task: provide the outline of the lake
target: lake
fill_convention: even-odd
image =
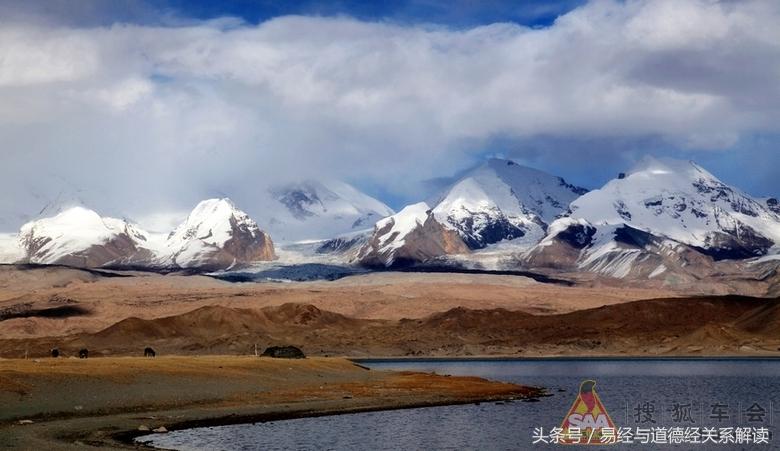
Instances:
[[[469,375],[545,387],[551,396],[540,398],[539,402],[486,403],[363,413],[185,430],[142,437],[138,440],[156,447],[181,450],[322,449],[345,450],[387,449],[452,450],[472,449],[503,450],[539,449],[568,449],[565,445],[549,443],[551,429],[560,425],[577,397],[580,384],[587,379],[596,381],[595,390],[616,428],[624,428],[623,440],[628,440],[627,430],[631,432],[634,440],[647,440],[648,444],[634,442],[607,446],[591,446],[585,449],[713,449],[717,450],[780,449],[772,434],[776,422],[778,399],[780,395],[780,360],[745,359],[701,360],[608,360],[573,359],[567,360],[407,360],[367,361],[361,363],[375,369],[414,370],[456,375]],[[755,445],[754,440],[769,442]]]

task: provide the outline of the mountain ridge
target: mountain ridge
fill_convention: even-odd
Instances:
[[[425,263],[479,270],[533,269],[548,272],[585,272],[621,279],[683,280],[692,281],[721,274],[758,273],[750,265],[762,268],[780,264],[780,205],[776,198],[755,198],[723,182],[695,162],[647,157],[632,169],[588,193],[559,177],[506,160],[492,159],[463,174],[442,193],[433,208],[425,202],[409,205],[397,213],[382,203],[343,183],[302,182],[274,191],[278,205],[257,222],[226,198],[201,201],[169,236],[147,232],[128,220],[101,216],[79,205],[53,216],[25,224],[17,237],[7,234],[0,235],[0,257],[7,261],[98,267],[130,267],[226,270],[277,259],[273,233],[258,224],[273,222],[280,210],[306,227],[311,227],[327,237],[288,244],[280,255],[287,259],[279,264],[313,261],[380,267],[406,267]],[[294,225],[281,221],[279,227],[293,229]],[[329,235],[346,227],[348,232]]]
[[[570,203],[588,190],[570,184],[563,179],[539,170],[520,165],[510,160],[492,158],[464,174],[441,195],[433,209],[434,215],[440,223],[458,232],[471,249],[480,249],[500,241],[521,239],[530,246],[537,243],[543,236],[549,223],[566,212]]]

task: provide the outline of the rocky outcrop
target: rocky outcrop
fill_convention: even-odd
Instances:
[[[780,202],[775,198],[768,198],[765,202],[766,205],[769,210],[779,215],[780,215]]]

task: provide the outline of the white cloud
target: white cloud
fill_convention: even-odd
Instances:
[[[115,111],[122,111],[130,107],[152,93],[153,89],[153,84],[146,79],[130,78],[119,82],[110,87],[97,90],[95,93],[96,98],[103,102]]]
[[[768,1],[728,2],[682,1],[597,1],[562,16],[551,27],[535,30],[511,24],[496,24],[463,30],[363,22],[346,18],[283,17],[253,26],[223,20],[176,27],[128,25],[85,28],[0,22],[0,138],[5,163],[0,170],[0,187],[10,193],[19,187],[9,173],[50,172],[108,192],[119,201],[133,195],[190,202],[208,191],[221,190],[248,201],[266,179],[322,174],[349,179],[357,173],[397,192],[416,190],[416,181],[456,170],[492,137],[573,136],[657,136],[671,143],[694,148],[727,147],[745,132],[778,132],[780,105],[780,3]]]
[[[72,82],[87,77],[95,70],[98,63],[96,51],[97,44],[88,36],[68,30],[59,30],[52,32],[41,29],[6,27],[0,27],[0,87],[9,87],[62,82]]]

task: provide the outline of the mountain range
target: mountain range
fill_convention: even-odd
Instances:
[[[148,232],[130,220],[105,217],[83,206],[54,210],[59,214],[30,221],[16,235],[0,234],[0,258],[11,261],[95,267],[135,267],[212,270],[237,268],[278,257],[272,240],[285,244],[303,241],[313,243],[317,255],[347,264],[377,267],[428,265],[456,265],[479,269],[516,269],[575,274],[589,273],[612,278],[665,281],[706,279],[721,274],[764,273],[780,265],[780,207],[776,198],[755,198],[725,183],[694,162],[647,158],[598,189],[588,191],[553,175],[506,160],[491,159],[459,176],[429,204],[422,202],[405,207],[397,213],[379,201],[342,182],[310,180],[273,187],[266,192],[268,199],[240,210],[229,199],[212,199],[201,202],[177,228],[165,233]]]
[[[174,269],[196,268],[202,270],[219,270],[242,266],[257,261],[272,260],[276,258],[273,245],[269,235],[259,229],[256,223],[227,199],[209,199],[199,203],[188,216],[184,222],[166,236],[147,232],[123,219],[102,217],[94,211],[81,207],[72,207],[50,218],[46,218],[27,223],[21,228],[16,244],[19,249],[19,263],[57,264],[81,267],[96,267]]]

